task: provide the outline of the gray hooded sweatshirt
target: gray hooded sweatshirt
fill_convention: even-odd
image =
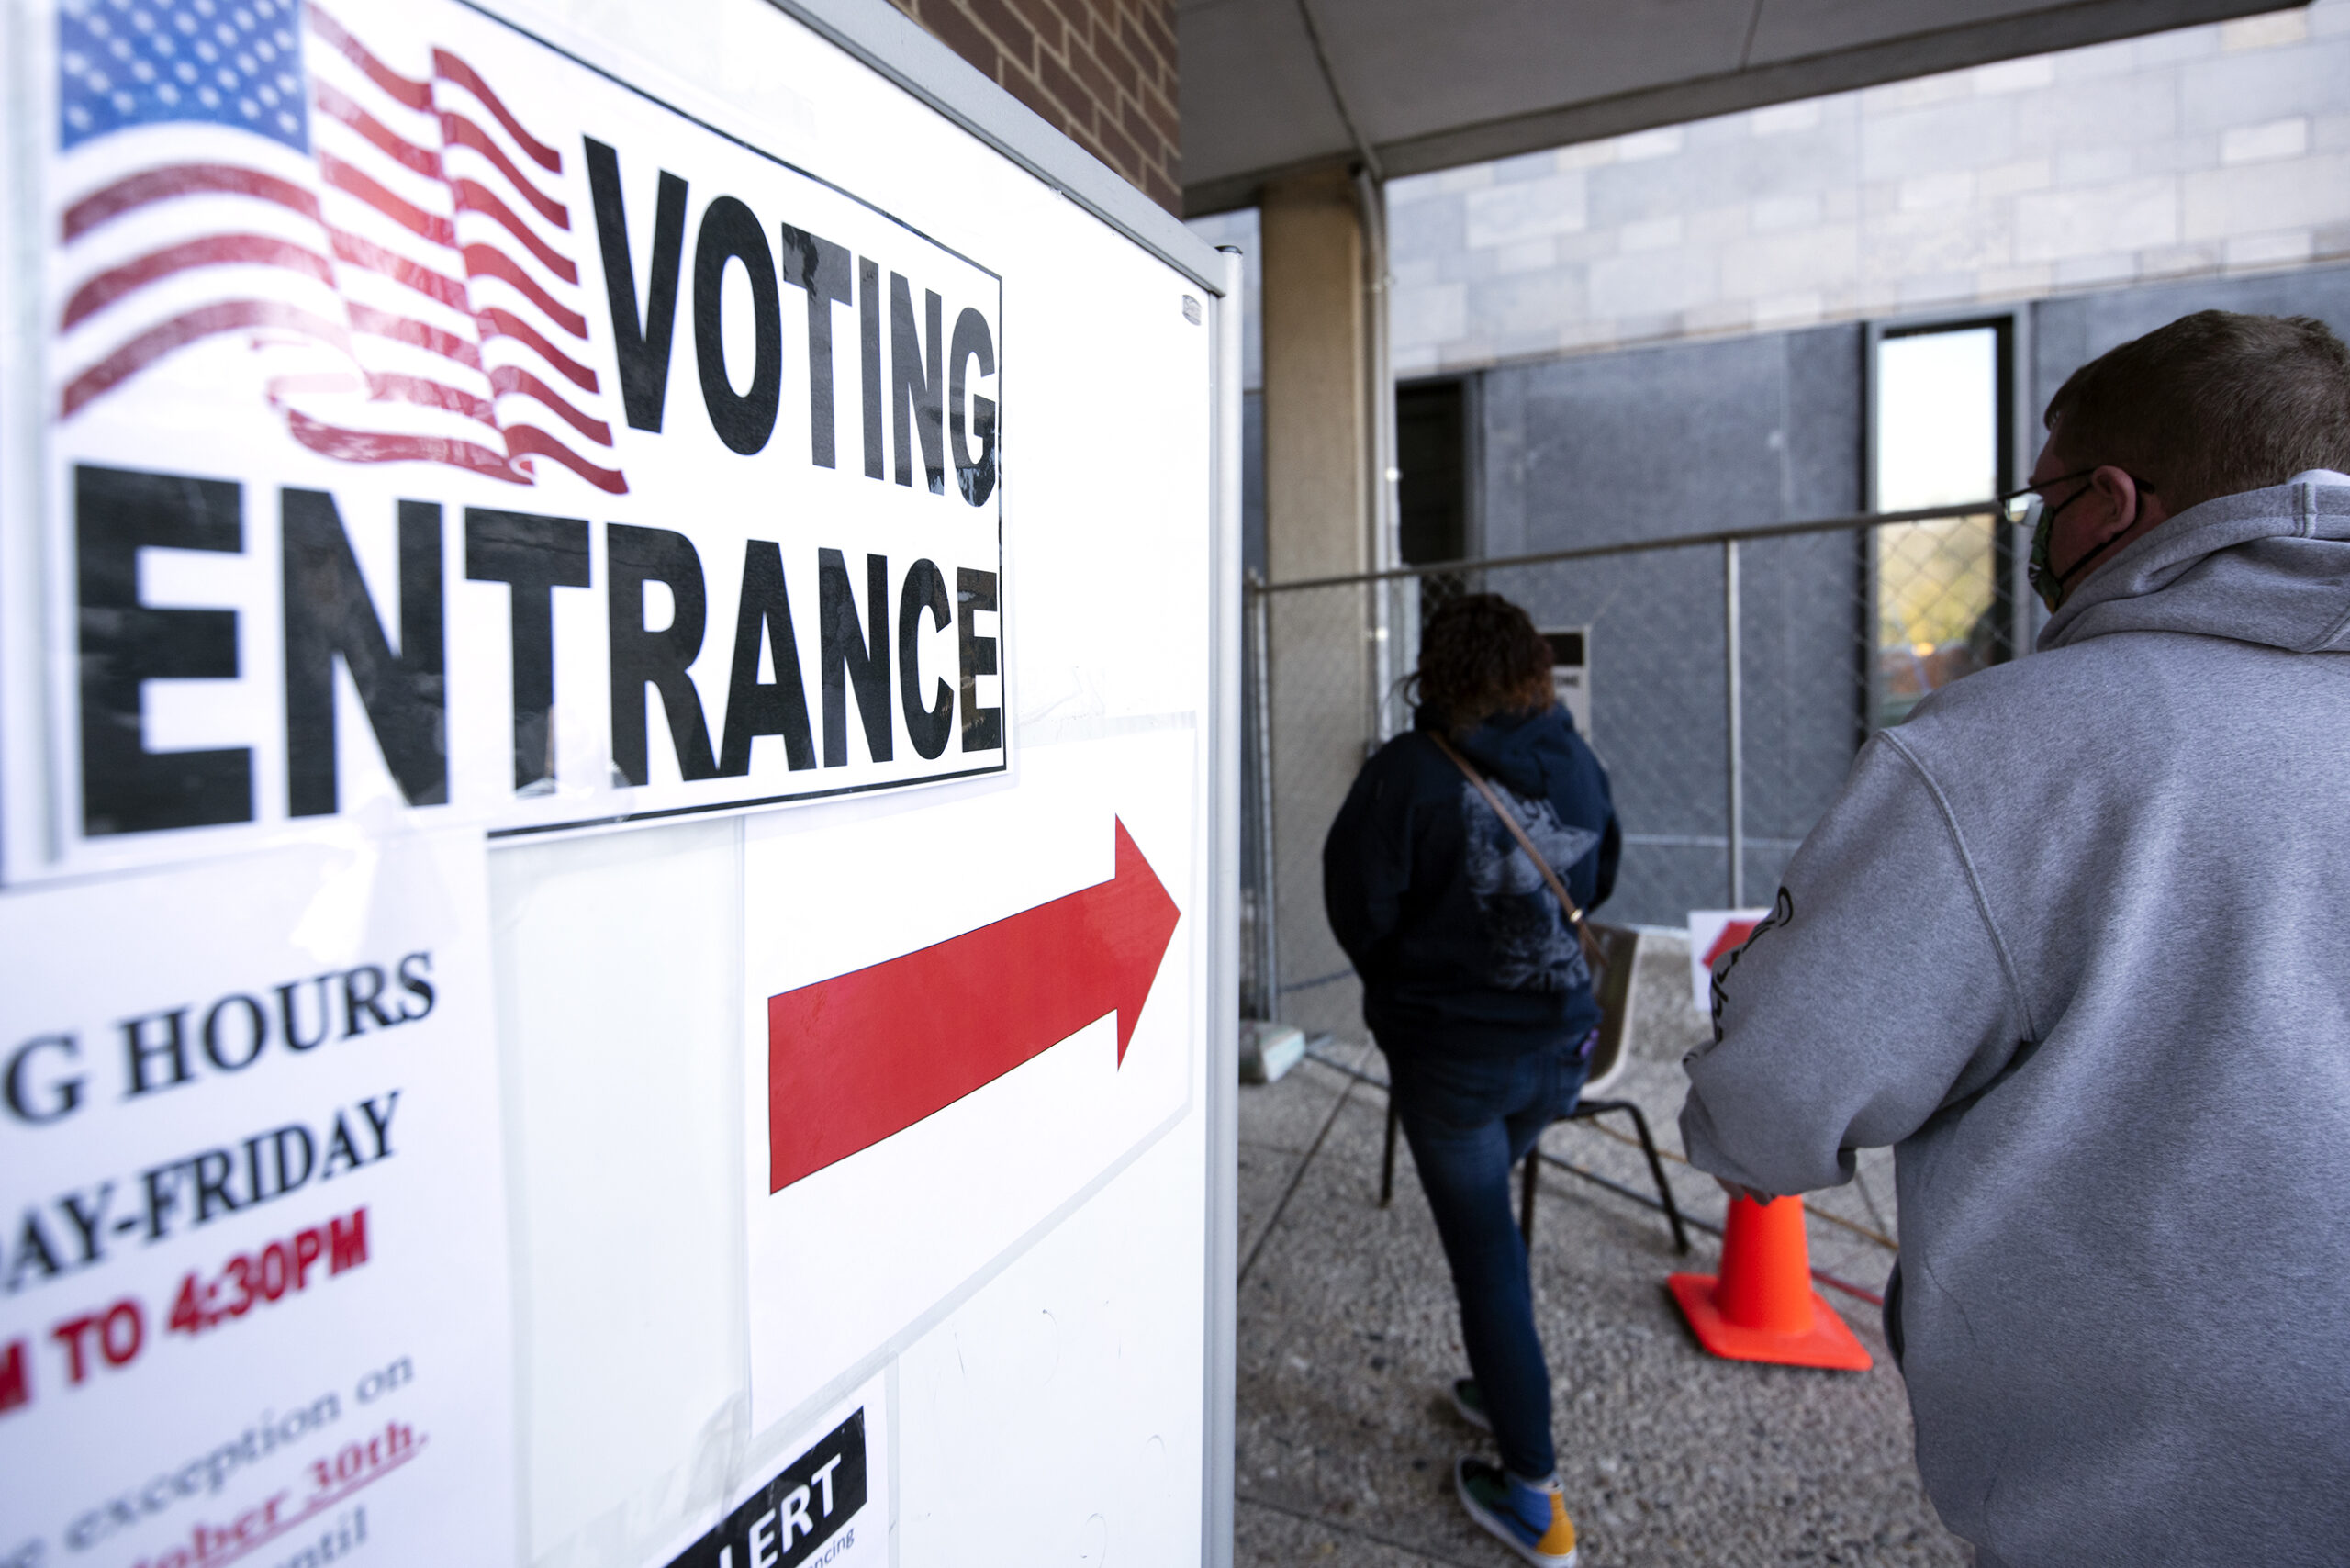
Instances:
[[[1848,1181],[1855,1148],[1896,1145],[1902,1239],[1897,1305],[1920,1470],[1943,1521],[2004,1568],[2350,1562],[2350,487],[2331,474],[2198,505],[2132,543],[2079,587],[2040,637],[2040,654],[1958,681],[1864,746],[1840,797],[1788,865],[1774,913],[1716,982],[1716,1043],[1691,1053],[1681,1130],[1697,1166],[1765,1193],[1798,1193]]]

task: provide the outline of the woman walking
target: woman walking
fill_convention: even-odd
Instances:
[[[1440,1234],[1456,1288],[1472,1377],[1454,1384],[1453,1402],[1466,1419],[1494,1433],[1501,1464],[1464,1456],[1455,1465],[1456,1488],[1470,1516],[1534,1564],[1572,1565],[1576,1540],[1556,1472],[1549,1374],[1533,1319],[1527,1251],[1510,1210],[1509,1174],[1548,1125],[1572,1108],[1586,1075],[1600,1014],[1579,923],[1611,890],[1621,841],[1604,770],[1551,692],[1550,649],[1523,610],[1495,594],[1454,599],[1427,619],[1421,636],[1416,729],[1388,743],[1363,767],[1325,842],[1325,892],[1329,923],[1363,981],[1365,1019],[1388,1063],[1393,1102]]]

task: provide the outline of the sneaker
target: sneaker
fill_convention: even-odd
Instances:
[[[1456,1490],[1472,1518],[1529,1562],[1550,1568],[1574,1568],[1577,1559],[1575,1529],[1564,1506],[1562,1494],[1555,1479],[1540,1488],[1517,1481],[1499,1466],[1465,1456],[1455,1464]]]
[[[1452,1405],[1461,1419],[1478,1429],[1490,1433],[1493,1428],[1478,1386],[1473,1378],[1455,1379],[1449,1387]]]

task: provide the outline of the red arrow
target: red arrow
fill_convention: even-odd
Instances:
[[[1700,962],[1710,970],[1723,954],[1743,945],[1751,936],[1762,920],[1758,919],[1732,920],[1726,924]]]
[[[774,1192],[888,1137],[988,1084],[1114,1009],[1120,1065],[1181,913],[1119,820],[1113,879],[916,952],[769,998],[770,1192]]]

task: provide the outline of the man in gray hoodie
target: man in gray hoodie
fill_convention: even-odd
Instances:
[[[2049,442],[2034,470],[2034,584],[2054,610],[2032,656],[1958,681],[1864,746],[1841,795],[1788,866],[1774,914],[1715,980],[1716,1043],[1691,1053],[1682,1132],[1695,1164],[1756,1193],[1792,1193],[1848,1181],[1855,1148],[1896,1145],[1903,1246],[1886,1318],[1915,1412],[1919,1464],[1939,1512],[1988,1568],[2350,1562],[2350,353],[2319,321],[2201,313],[2121,346],[2075,374],[2048,408]]]

